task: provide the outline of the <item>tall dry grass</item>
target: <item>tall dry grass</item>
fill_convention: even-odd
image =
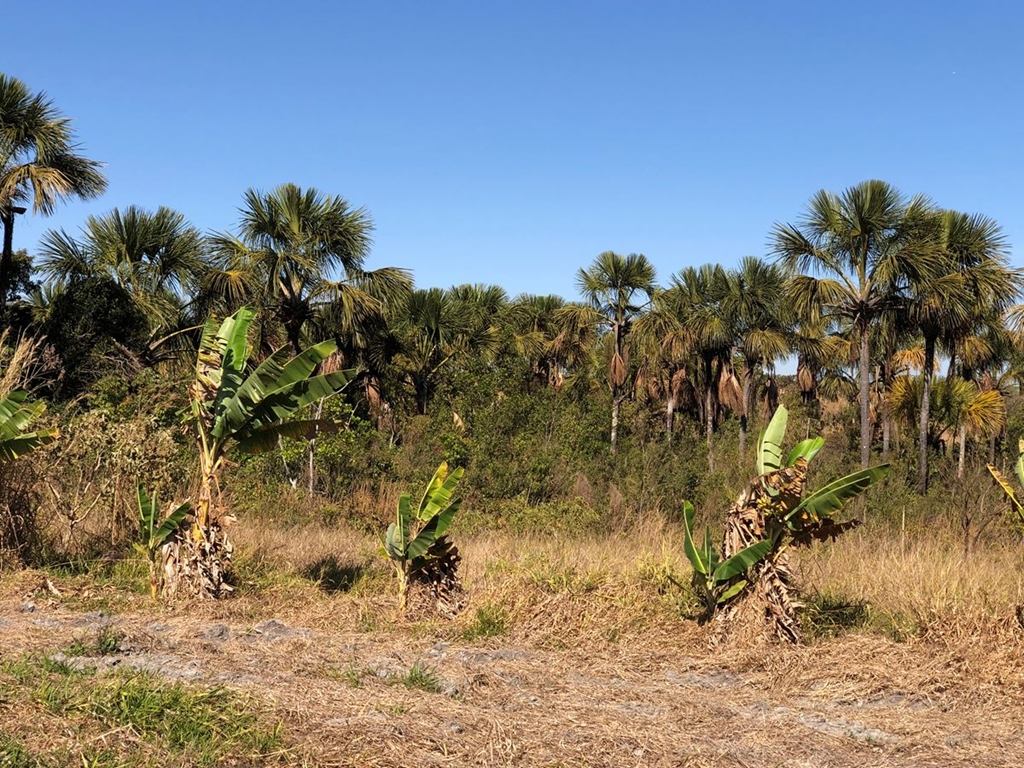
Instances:
[[[684,557],[682,530],[661,518],[655,516],[627,530],[581,537],[492,532],[459,538],[463,580],[470,598],[467,622],[480,607],[506,614],[511,634],[544,644],[562,642],[573,633],[609,637],[625,633],[674,632],[691,625],[697,609],[689,588],[690,568]],[[804,622],[834,621],[827,611],[845,605],[840,630],[876,632],[900,640],[925,637],[949,639],[1024,635],[1020,621],[1024,603],[1024,546],[1009,529],[995,530],[968,553],[956,528],[939,527],[900,534],[884,526],[864,526],[831,543],[793,552],[798,585],[809,605]],[[280,528],[265,519],[238,525],[235,535],[245,559],[279,575],[292,574],[308,580],[325,568],[361,574],[362,588],[356,591],[359,598],[377,597],[380,606],[389,606],[393,587],[388,564],[378,554],[379,543],[373,536],[342,527],[316,525]]]

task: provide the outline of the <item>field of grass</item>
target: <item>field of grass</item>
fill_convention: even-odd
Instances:
[[[836,543],[796,553],[809,641],[802,647],[741,643],[710,651],[705,628],[697,627],[680,532],[655,520],[644,529],[588,539],[490,534],[460,541],[469,606],[455,621],[443,622],[420,610],[403,620],[395,614],[392,576],[373,538],[338,527],[278,527],[254,521],[238,526],[237,591],[231,599],[214,603],[162,606],[148,599],[142,561],[107,562],[5,574],[0,580],[0,718],[0,766],[287,765],[403,766],[444,765],[604,766],[949,765],[964,762],[1011,766],[1024,751],[1024,633],[1019,608],[1024,602],[1024,556],[1016,543],[980,543],[969,555],[951,530],[915,531],[913,537],[865,526]]]

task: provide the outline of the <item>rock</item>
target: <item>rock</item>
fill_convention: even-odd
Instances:
[[[215,624],[207,627],[196,634],[197,637],[208,642],[224,642],[230,639],[232,634],[229,628],[223,624]]]
[[[270,642],[298,638],[311,639],[312,631],[305,628],[292,628],[275,619],[269,619],[255,625],[250,633],[241,638],[247,642],[262,641]]]
[[[30,613],[35,612],[36,608],[36,604],[32,601],[27,601],[21,605],[21,613]]]

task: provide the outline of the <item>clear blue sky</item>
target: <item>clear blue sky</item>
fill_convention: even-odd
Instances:
[[[604,250],[646,253],[664,281],[683,266],[716,260],[730,266],[745,254],[763,254],[772,222],[795,219],[813,192],[879,177],[909,193],[924,192],[945,206],[995,216],[1018,251],[1024,236],[1024,10],[1015,2],[599,2],[526,1],[420,2],[32,1],[4,3],[0,69],[47,93],[74,122],[86,154],[107,163],[110,191],[96,202],[67,204],[51,219],[20,219],[15,247],[30,247],[51,225],[76,231],[88,215],[131,204],[177,208],[204,231],[232,229],[243,191],[289,181],[339,195],[370,211],[377,227],[369,266],[411,267],[420,286],[492,281],[509,290],[575,296],[574,273]]]

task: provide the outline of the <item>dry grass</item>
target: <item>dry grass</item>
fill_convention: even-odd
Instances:
[[[0,582],[0,653],[49,652],[96,631],[79,623],[82,611],[105,606],[127,642],[122,664],[148,655],[165,660],[168,670],[195,670],[197,685],[227,684],[279,716],[290,751],[276,758],[288,763],[345,766],[945,766],[962,763],[1015,766],[1024,752],[1024,635],[1013,614],[1022,597],[1021,553],[1007,542],[965,556],[956,536],[936,531],[907,543],[868,529],[799,555],[800,576],[812,592],[869,608],[852,630],[799,648],[751,644],[709,654],[703,632],[689,617],[690,599],[676,584],[688,580],[679,532],[653,520],[646,529],[587,539],[491,534],[459,540],[470,607],[453,624],[427,620],[400,621],[395,615],[392,577],[372,538],[340,528],[310,527],[284,529],[245,520],[237,529],[241,583],[236,597],[224,602],[162,608],[116,584],[51,574],[62,597],[39,591],[45,574],[27,572]],[[271,618],[312,631],[282,640],[263,639],[259,623]],[[8,728],[31,736],[34,726],[7,709]],[[27,595],[40,605],[32,615],[17,610]]]

